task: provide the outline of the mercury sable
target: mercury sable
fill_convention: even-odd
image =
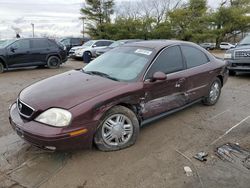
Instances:
[[[65,150],[79,148],[90,148],[93,144],[103,151],[113,151],[125,148],[135,144],[141,126],[152,121],[165,116],[201,101],[206,105],[214,105],[220,97],[221,89],[226,82],[228,73],[225,62],[218,59],[196,44],[180,41],[157,40],[159,41],[146,41],[128,44],[114,49],[97,58],[82,69],[69,71],[38,82],[22,90],[16,101],[9,109],[11,125],[20,137],[34,145],[44,149],[53,150]]]

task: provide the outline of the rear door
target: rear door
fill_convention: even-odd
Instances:
[[[21,39],[11,44],[7,49],[7,56],[8,66],[11,67],[25,66],[31,63],[32,61],[32,59],[30,55],[30,40],[28,39]]]
[[[144,85],[145,95],[142,102],[143,106],[143,117],[146,119],[174,109],[186,104],[186,99],[184,94],[186,90],[186,79],[184,70],[185,68],[181,51],[179,46],[173,46],[165,49],[160,53],[149,69],[146,75]],[[153,81],[155,82],[150,81],[154,73],[159,71],[164,73],[167,75],[167,79],[163,81]]]
[[[51,53],[52,48],[49,44],[48,40],[46,39],[31,39],[31,55],[33,60],[35,64],[45,64],[47,60],[46,59],[48,54]]]
[[[186,45],[182,45],[181,47],[182,51],[186,64],[187,70],[185,71],[188,76],[187,79],[187,88],[186,95],[189,101],[190,102],[191,102],[204,96],[207,95],[207,91],[210,83],[214,76],[214,69],[209,59],[205,53],[200,49],[193,46]]]

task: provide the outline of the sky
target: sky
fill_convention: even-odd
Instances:
[[[0,0],[0,39],[7,38],[13,38],[15,35],[15,30],[19,30],[22,37],[32,37],[32,28],[31,23],[35,24],[35,36],[54,36],[59,37],[74,36],[76,37],[81,36],[82,25],[82,21],[78,18],[82,15],[80,15],[79,10],[83,4],[84,0]],[[210,7],[216,8],[220,0],[207,0]],[[124,1],[122,0],[115,0],[118,1]]]

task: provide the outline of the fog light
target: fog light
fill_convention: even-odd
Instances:
[[[69,133],[70,136],[74,136],[87,133],[89,131],[86,129],[83,129],[75,131]]]

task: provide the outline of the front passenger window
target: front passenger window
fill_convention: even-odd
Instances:
[[[29,40],[19,40],[17,41],[10,46],[10,48],[17,49],[15,50],[29,49],[30,48],[30,44]]]
[[[152,77],[154,73],[159,71],[167,74],[182,70],[183,70],[184,66],[183,64],[183,60],[180,48],[179,46],[173,46],[175,47],[170,47],[163,50],[152,65],[147,75],[147,79],[153,78]]]
[[[104,46],[104,42],[103,41],[99,41],[95,43],[96,47],[99,47]]]

